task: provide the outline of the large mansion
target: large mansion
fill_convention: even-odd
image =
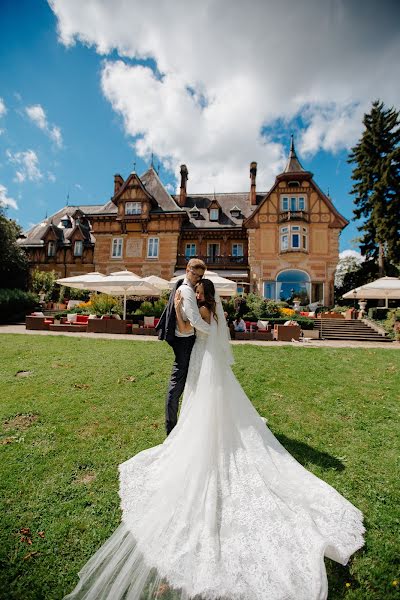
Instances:
[[[284,171],[278,175],[271,189],[262,193],[256,190],[257,162],[250,163],[250,190],[244,193],[188,194],[188,168],[182,164],[180,194],[170,195],[152,166],[140,178],[134,171],[124,180],[119,174],[114,176],[114,192],[110,201],[99,205],[66,206],[28,231],[20,240],[28,255],[31,268],[55,271],[61,278],[96,271],[107,273],[127,269],[141,276],[156,275],[168,279],[183,272],[189,257],[202,257],[209,269],[238,282],[240,287],[273,299],[287,299],[297,295],[314,302],[332,303],[334,275],[338,259],[338,240],[340,232],[348,223],[314,181],[312,173],[304,169],[297,158],[292,139],[289,157]]]

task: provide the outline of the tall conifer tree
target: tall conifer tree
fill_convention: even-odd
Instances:
[[[370,113],[364,115],[363,122],[365,129],[358,144],[353,148],[349,156],[348,162],[356,165],[353,170],[352,177],[354,184],[351,192],[355,197],[354,219],[364,218],[364,224],[358,229],[362,232],[361,251],[368,259],[378,260],[380,275],[385,273],[385,263],[400,264],[400,114],[393,108],[385,108],[382,101],[374,101]]]

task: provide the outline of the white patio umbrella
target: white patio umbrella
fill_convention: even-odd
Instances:
[[[160,290],[163,291],[161,290],[169,289],[169,281],[166,280],[160,277],[153,275],[149,275],[151,276],[144,277],[143,280],[148,282],[152,285],[156,287]]]
[[[56,280],[56,283],[60,284],[60,285],[77,289],[87,289],[86,285],[92,283],[97,283],[106,277],[103,274],[97,271],[89,273],[60,279]]]
[[[121,271],[119,272],[113,273],[99,280],[99,281],[88,284],[86,289],[97,291],[113,295],[124,295],[124,301],[123,318],[126,319],[126,301],[127,295],[148,296],[160,296],[160,290],[130,271]]]
[[[396,277],[383,277],[374,281],[351,290],[341,296],[345,299],[358,299],[362,300],[375,299],[385,299],[385,306],[388,307],[388,299],[400,299],[400,279]]]
[[[234,281],[220,276],[216,273],[211,271],[206,270],[204,274],[204,279],[209,279],[213,282],[216,289],[220,296],[231,296],[237,293],[237,283]],[[172,288],[178,280],[183,278],[184,274],[180,276],[176,276],[169,281],[169,287]]]

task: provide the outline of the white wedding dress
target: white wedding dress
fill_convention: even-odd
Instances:
[[[230,352],[222,309],[218,303],[219,324],[212,322],[210,336],[198,333],[193,350],[178,424],[163,444],[141,452],[119,466],[122,523],[79,573],[80,581],[67,600],[319,600],[326,599],[328,591],[324,555],[344,565],[363,542],[362,513],[333,488],[303,468],[274,437],[252,405],[231,370]]]

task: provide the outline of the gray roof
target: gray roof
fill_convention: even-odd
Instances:
[[[163,212],[181,211],[181,209],[172,196],[167,191],[153,167],[151,166],[140,178],[147,191],[152,195]]]
[[[74,206],[65,206],[52,215],[30,229],[24,233],[24,238],[19,239],[19,245],[24,246],[40,246],[44,244],[42,238],[50,226],[53,226],[56,236],[66,244],[70,243],[69,239],[75,227],[74,221],[72,217],[76,210],[81,210],[85,217],[89,217],[94,214],[97,214],[103,207],[103,205],[76,205]],[[62,218],[67,215],[71,218],[73,227],[71,228],[64,228],[59,226]],[[90,233],[90,241],[94,243],[96,238]]]
[[[219,229],[236,227],[241,228],[244,220],[250,216],[256,207],[251,205],[248,192],[242,193],[227,193],[205,194],[199,194],[187,196],[185,206],[182,208],[187,212],[189,220],[183,224],[183,230],[206,229]],[[210,220],[209,207],[214,200],[220,205],[220,217],[218,221]],[[240,217],[234,217],[230,214],[231,209],[240,209],[241,213]],[[193,208],[197,208],[200,214],[199,219],[192,216]],[[264,198],[265,194],[257,194],[257,204]]]

